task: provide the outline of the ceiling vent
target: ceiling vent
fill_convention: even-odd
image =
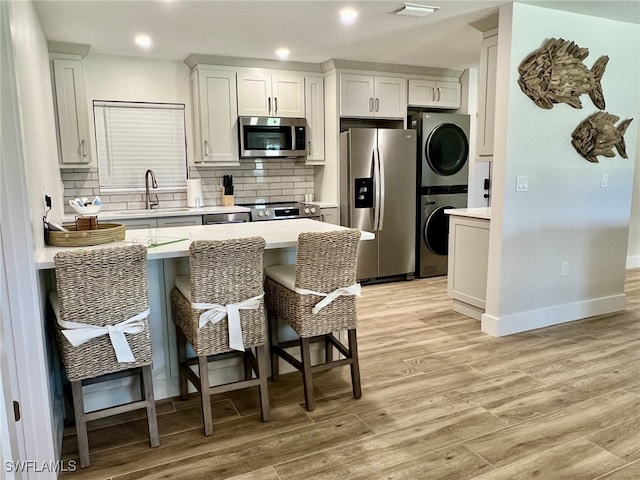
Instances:
[[[410,3],[404,3],[387,12],[389,13],[399,15],[422,17],[432,14],[440,8],[436,7]]]

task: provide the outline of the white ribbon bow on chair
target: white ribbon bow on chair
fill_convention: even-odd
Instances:
[[[260,302],[264,295],[264,291],[263,293],[238,303],[224,305],[205,303],[191,303],[192,308],[198,310],[207,309],[199,316],[199,328],[203,328],[208,323],[216,324],[228,316],[229,343],[229,347],[235,350],[244,351],[239,310],[253,310],[260,307]]]
[[[360,297],[361,295],[361,285],[357,283],[350,286],[339,288],[328,294],[295,287],[295,292],[304,295],[314,295],[326,297],[316,304],[312,309],[312,313],[316,314],[323,308],[328,305],[340,296],[354,295]]]
[[[129,319],[114,325],[99,326],[75,322],[70,322],[58,319],[58,324],[63,328],[62,332],[72,345],[76,347],[83,344],[92,339],[108,334],[112,345],[119,363],[130,363],[136,361],[127,340],[124,334],[137,334],[142,332],[145,327],[144,319],[148,317],[151,309],[147,308],[146,310]]]

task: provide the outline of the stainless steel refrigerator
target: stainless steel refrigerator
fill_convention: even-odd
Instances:
[[[403,275],[411,278],[415,273],[415,213],[416,183],[416,130],[365,128],[354,128],[340,134],[340,199],[341,225],[368,231],[375,233],[375,240],[361,242],[359,247],[357,276],[359,280],[364,280]]]

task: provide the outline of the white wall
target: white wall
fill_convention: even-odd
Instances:
[[[55,207],[49,214],[48,218],[60,223],[62,214],[62,188],[58,163],[57,143],[53,105],[53,97],[47,43],[31,3],[13,2],[12,28],[15,51],[19,101],[22,121],[23,143],[32,227],[34,234],[34,245],[36,249],[44,245],[42,216],[44,212],[43,201],[45,193],[53,197]]]
[[[629,232],[629,237],[627,257],[627,268],[640,268],[640,148],[636,148],[634,182],[631,212],[631,220]],[[634,121],[637,131],[638,141],[640,144],[640,118],[636,117]],[[633,123],[628,129],[633,131]]]
[[[20,460],[52,461],[58,458],[62,427],[58,409],[53,406],[53,390],[49,374],[47,339],[45,333],[43,308],[45,291],[35,275],[34,258],[38,247],[43,244],[42,208],[42,195],[45,191],[54,196],[61,190],[57,168],[57,153],[53,120],[51,84],[49,75],[47,45],[32,4],[28,2],[2,2],[0,31],[2,38],[0,53],[1,88],[2,150],[0,184],[0,229],[3,264],[3,276],[6,282],[1,289],[3,320],[10,322],[6,342],[11,344],[8,352],[14,354],[8,363],[11,370],[15,367],[17,388],[12,389],[14,398],[20,402],[22,418],[16,425],[20,443]],[[45,474],[38,478],[55,478],[55,474]],[[23,478],[34,478],[34,474],[26,474]]]
[[[495,199],[502,199],[499,205],[493,202],[486,312],[482,329],[497,336],[624,308],[624,280],[630,217],[634,163],[637,153],[637,128],[630,128],[625,135],[629,159],[600,157],[600,163],[590,163],[577,154],[570,143],[572,130],[585,118],[598,110],[587,95],[582,95],[583,109],[575,109],[565,104],[556,104],[552,110],[539,109],[519,88],[517,67],[524,58],[539,47],[547,38],[558,37],[575,41],[580,46],[589,48],[590,53],[585,62],[590,69],[598,57],[607,54],[610,58],[602,83],[608,111],[624,118],[640,119],[639,26],[516,3],[500,9],[495,151],[493,169]],[[529,176],[529,192],[515,192],[516,178],[520,175]],[[600,188],[602,173],[608,173],[608,188]],[[562,276],[562,264],[569,262],[569,276]]]

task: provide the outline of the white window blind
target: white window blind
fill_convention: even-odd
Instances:
[[[145,172],[149,169],[154,170],[159,190],[186,188],[187,169],[185,139],[184,105],[178,104],[129,103],[121,102],[104,102],[94,101],[94,112],[100,189],[107,191],[134,191],[145,190]]]

